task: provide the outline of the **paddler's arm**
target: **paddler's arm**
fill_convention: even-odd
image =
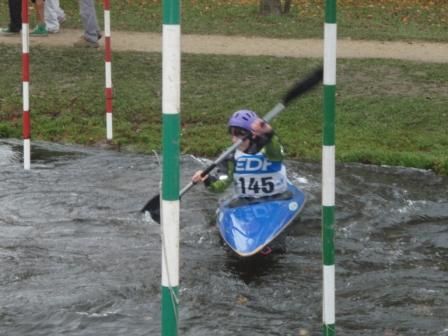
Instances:
[[[253,136],[250,146],[247,151],[249,153],[254,154],[260,151],[271,161],[282,161],[284,157],[283,150],[282,146],[278,138],[275,134],[270,124],[259,118],[258,117],[251,125]]]
[[[233,154],[232,156],[223,161],[218,168],[218,176],[209,176],[204,180],[204,184],[209,191],[216,193],[220,193],[226,190],[230,186],[233,181],[234,163],[233,158]]]
[[[284,159],[284,155],[283,148],[278,138],[275,134],[272,133],[271,137],[270,135],[270,140],[266,143],[262,149],[262,151],[265,155],[270,161],[281,161]]]
[[[202,178],[202,170],[198,170],[193,176],[192,179],[193,183],[199,183],[203,182],[206,187],[209,191],[218,193],[223,191],[233,182],[234,162],[233,158],[233,154],[230,155],[220,163],[217,168],[217,175],[208,175]]]

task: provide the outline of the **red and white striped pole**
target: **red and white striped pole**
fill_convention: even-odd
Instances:
[[[24,147],[23,151],[24,157],[24,169],[29,170],[30,166],[31,146],[30,142],[31,126],[30,120],[29,93],[30,72],[29,51],[29,25],[28,4],[28,0],[22,0],[22,29],[21,33],[22,39],[22,91],[23,113],[23,131]]]
[[[110,8],[110,0],[104,0],[104,22],[105,44],[105,94],[106,116],[107,140],[112,140],[112,102],[113,98],[112,85],[112,67],[111,62],[112,58],[111,51],[111,43]]]

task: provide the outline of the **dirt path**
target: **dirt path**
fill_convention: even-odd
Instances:
[[[287,39],[252,38],[235,36],[199,35],[182,35],[182,51],[186,53],[203,54],[245,55],[249,56],[266,55],[280,57],[302,57],[321,58],[323,51],[322,41],[315,39],[303,39],[299,40]],[[375,58],[396,59],[435,63],[448,63],[448,44],[444,43],[414,42],[388,42],[370,41],[338,40],[338,58]],[[112,31],[112,44],[113,50],[126,51],[161,52],[161,34],[155,33]],[[31,38],[31,46],[41,44],[55,46],[71,46],[78,39],[82,32],[78,30],[63,29],[65,31],[47,37]],[[20,36],[0,36],[0,43],[15,44],[21,43]]]

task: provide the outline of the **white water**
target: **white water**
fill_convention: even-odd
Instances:
[[[0,335],[16,336],[57,335],[160,335],[160,244],[159,227],[140,214],[139,210],[149,198],[158,193],[160,170],[155,157],[49,144],[33,145],[32,170],[23,171],[19,141],[0,141]],[[448,179],[419,170],[352,165],[337,167],[336,254],[336,329],[338,335],[404,336],[448,335],[448,263]],[[194,336],[211,335],[278,335],[321,335],[321,291],[320,164],[287,162],[291,179],[308,193],[308,204],[287,238],[287,253],[249,262],[233,257],[222,244],[213,224],[217,197],[198,186],[183,197],[181,213],[181,239],[180,334]],[[195,158],[184,157],[182,161],[183,185],[200,164]]]

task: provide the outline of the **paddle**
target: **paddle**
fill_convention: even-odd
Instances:
[[[313,89],[318,84],[322,81],[323,73],[322,67],[319,67],[304,79],[294,84],[288,91],[280,102],[276,104],[272,110],[265,115],[263,119],[267,122],[271,120],[284,110],[289,103],[293,100]],[[230,154],[237,149],[244,140],[245,140],[252,135],[250,133],[248,136],[238,140],[218,157],[212,164],[205,168],[200,176],[204,177],[208,174],[221,162]],[[160,193],[148,201],[141,211],[144,212],[148,211],[153,219],[160,224]],[[179,199],[190,189],[196,184],[191,182],[180,191]]]

